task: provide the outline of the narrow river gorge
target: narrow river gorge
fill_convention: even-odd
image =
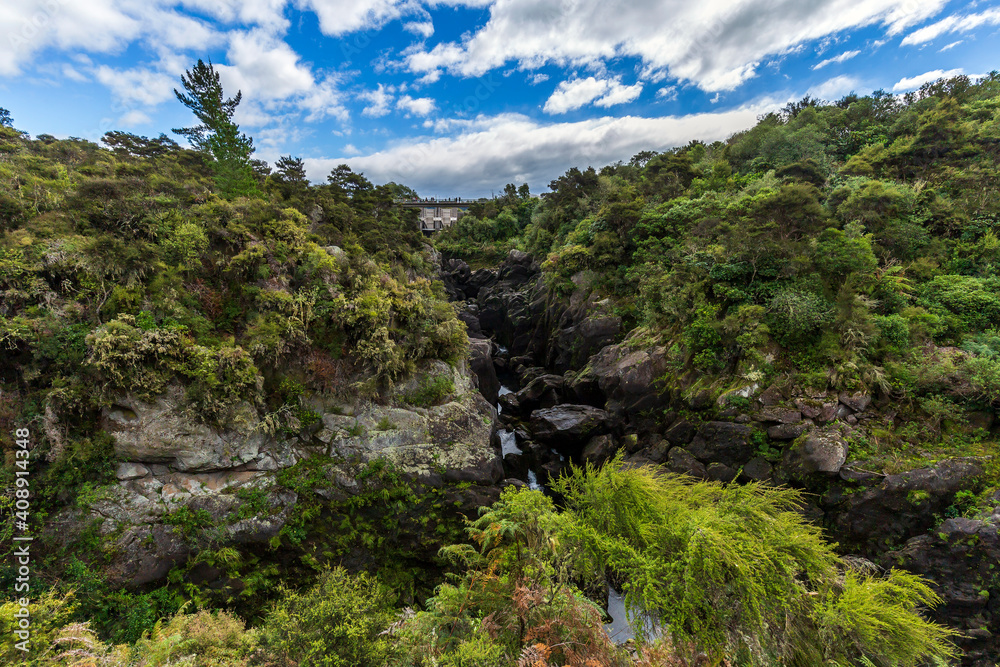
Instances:
[[[861,441],[876,424],[894,414],[889,397],[811,389],[778,379],[765,387],[753,382],[717,391],[693,376],[675,377],[667,350],[629,339],[609,300],[599,297],[584,275],[574,276],[572,293],[556,294],[547,286],[539,263],[524,253],[513,251],[497,268],[473,270],[462,260],[444,259],[440,273],[451,299],[462,304],[460,318],[467,322],[472,348],[471,364],[482,393],[498,410],[494,447],[503,459],[505,482],[542,489],[572,463],[602,464],[618,454],[630,465],[657,465],[670,472],[723,483],[757,482],[792,486],[806,491],[808,500],[801,511],[851,558],[879,571],[898,566],[929,578],[944,602],[932,612],[935,619],[961,631],[960,643],[971,666],[1000,653],[1000,589],[989,568],[1000,558],[1000,541],[990,519],[965,519],[953,515],[956,494],[975,488],[985,462],[974,458],[956,457],[892,474],[869,470],[852,456],[852,444]],[[608,630],[620,638],[631,636],[619,592],[611,588],[607,608],[614,619]]]

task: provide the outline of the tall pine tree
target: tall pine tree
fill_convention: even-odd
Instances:
[[[182,83],[187,95],[173,89],[178,100],[190,109],[201,122],[198,126],[172,130],[178,134],[186,136],[195,148],[211,155],[217,188],[224,197],[257,196],[259,192],[252,167],[253,139],[239,131],[239,127],[232,119],[236,109],[241,100],[241,91],[233,98],[225,99],[218,73],[210,61],[206,64],[200,58],[196,65],[182,76]]]

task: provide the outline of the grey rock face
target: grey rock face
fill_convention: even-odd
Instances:
[[[855,412],[862,412],[868,407],[872,400],[869,395],[862,393],[854,393],[842,392],[839,396],[839,402],[846,406]]]
[[[835,427],[826,427],[814,430],[802,436],[784,450],[782,461],[783,467],[794,476],[801,477],[816,473],[836,474],[847,460],[848,446],[839,428]]]
[[[622,345],[608,345],[590,359],[589,374],[595,378],[602,393],[610,400],[621,406],[623,412],[633,415],[665,405],[666,397],[660,388],[656,386],[656,380],[664,374],[667,368],[665,352],[662,348],[632,351]]]
[[[217,431],[185,413],[183,392],[178,386],[173,388],[150,404],[130,397],[123,397],[103,412],[104,426],[114,439],[116,456],[123,461],[150,463],[163,463],[182,471],[201,471],[220,470],[238,466],[256,458],[266,437],[256,430],[258,422],[255,412],[247,405],[243,410],[246,426],[238,431]]]
[[[612,436],[608,435],[599,435],[591,438],[585,446],[581,455],[582,461],[599,465],[613,457],[617,449],[616,444]]]
[[[690,452],[681,447],[674,447],[669,450],[666,463],[663,464],[667,470],[676,474],[682,474],[689,475],[696,478],[703,479],[707,479],[707,473],[706,466],[695,458]]]
[[[956,641],[965,654],[962,664],[977,667],[992,667],[1000,650],[1000,610],[995,602],[1000,595],[1000,585],[995,574],[996,565],[1000,560],[1000,538],[997,527],[1000,516],[1000,507],[996,507],[992,516],[984,519],[950,518],[928,533],[910,539],[900,551],[889,554],[891,561],[908,570],[932,579],[934,590],[942,597],[943,603],[928,613],[932,619],[958,629],[960,633]]]
[[[865,482],[867,486],[843,496],[839,503],[826,511],[834,523],[839,541],[863,552],[873,553],[887,544],[898,543],[930,528],[934,521],[934,515],[943,513],[952,503],[956,492],[972,487],[976,478],[984,471],[979,461],[968,459],[951,459],[929,467],[889,476]]]
[[[755,447],[750,440],[753,430],[750,426],[728,422],[706,422],[698,431],[688,449],[695,457],[706,464],[718,462],[733,467],[739,467],[753,457]]]
[[[800,411],[774,406],[769,406],[759,411],[755,416],[758,421],[765,422],[775,422],[783,424],[793,424],[801,421],[803,416]]]
[[[470,339],[470,367],[478,379],[479,390],[489,403],[496,404],[500,385],[493,362],[493,342],[483,339]]]
[[[556,407],[536,410],[531,413],[530,428],[536,439],[556,444],[577,445],[587,441],[591,436],[596,435],[605,429],[609,416],[604,410],[584,405],[561,405]]]
[[[794,440],[800,436],[808,429],[810,425],[806,423],[799,423],[797,424],[780,424],[770,427],[767,431],[768,437],[774,440]]]

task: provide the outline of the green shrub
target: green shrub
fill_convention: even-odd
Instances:
[[[777,340],[788,347],[798,344],[805,344],[823,327],[831,323],[835,317],[832,305],[820,296],[812,292],[790,287],[778,293],[772,298],[768,308],[768,327]]]
[[[968,276],[942,275],[934,278],[921,288],[917,303],[944,320],[948,328],[947,334],[956,337],[967,331],[981,331],[994,326],[1000,319],[1000,278],[981,279]]]
[[[949,631],[924,619],[917,610],[940,601],[923,579],[894,569],[883,578],[853,572],[822,539],[821,531],[797,513],[803,499],[796,490],[755,485],[727,485],[697,482],[663,473],[651,467],[626,469],[620,457],[601,468],[576,468],[556,481],[553,488],[565,497],[570,523],[560,525],[585,549],[582,562],[602,572],[606,568],[625,582],[626,605],[634,613],[651,613],[671,635],[677,648],[688,646],[715,656],[746,656],[746,664],[850,664],[864,656],[883,664],[915,666],[930,656],[954,657]]]
[[[390,652],[390,639],[382,633],[395,618],[390,606],[392,596],[377,580],[366,574],[350,575],[341,567],[322,572],[314,586],[305,592],[296,592],[285,589],[261,629],[262,643],[276,656],[294,662],[302,667],[382,667]]]
[[[421,407],[429,407],[440,403],[453,394],[455,390],[454,383],[451,377],[446,375],[437,375],[423,377],[416,389],[404,395],[404,400],[409,404]]]

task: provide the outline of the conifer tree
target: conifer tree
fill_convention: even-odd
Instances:
[[[211,156],[217,186],[221,194],[228,198],[240,196],[255,196],[259,193],[252,165],[253,140],[239,131],[239,127],[232,119],[242,96],[240,90],[234,98],[225,99],[218,73],[211,62],[204,63],[200,58],[196,65],[182,76],[182,83],[187,95],[173,89],[179,101],[189,108],[202,123],[198,126],[172,130],[178,134],[187,137],[194,148]]]

